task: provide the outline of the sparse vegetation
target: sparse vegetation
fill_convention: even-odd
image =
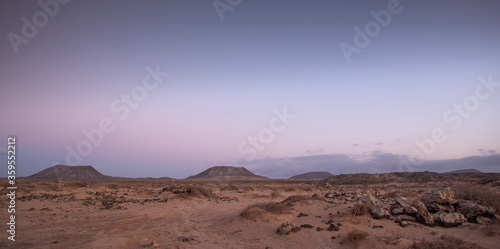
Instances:
[[[229,186],[226,186],[220,189],[220,191],[238,191],[240,190],[236,187],[232,185],[227,185]]]
[[[366,239],[367,238],[369,234],[366,232],[355,229],[349,232],[345,235],[343,236],[341,236],[340,243],[343,244],[353,244]]]
[[[255,204],[248,207],[239,215],[243,218],[254,221],[264,220],[268,220],[270,218],[265,216],[267,214],[277,215],[286,214],[290,214],[293,209],[292,205],[288,205],[281,202],[279,203],[274,203],[265,203]]]
[[[467,242],[451,236],[447,236],[443,235],[439,240],[433,241],[429,241],[423,240],[418,242],[414,242],[409,248],[410,249],[446,249],[450,248],[457,249],[480,249],[481,247],[473,243]]]
[[[488,206],[493,208],[497,214],[500,214],[500,195],[493,191],[489,188],[485,186],[469,183],[461,183],[463,184],[458,184],[453,187],[457,199],[471,200],[479,204]]]
[[[277,190],[275,190],[271,192],[270,196],[273,198],[277,198],[282,197],[281,193]]]

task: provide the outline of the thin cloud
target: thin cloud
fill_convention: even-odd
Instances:
[[[359,145],[359,143],[356,143],[351,145],[354,147],[360,146]]]
[[[375,151],[371,153],[360,154],[358,158],[345,154],[329,154],[284,158],[274,158],[254,160],[241,162],[240,165],[246,167],[253,172],[257,174],[273,178],[287,178],[291,176],[308,172],[319,171],[327,171],[333,174],[372,173],[379,173],[396,172],[400,171],[401,158],[408,158],[406,156],[388,153],[381,153]],[[500,154],[484,156],[474,156],[457,159],[424,161],[424,163],[418,166],[414,166],[414,171],[429,171],[441,173],[461,169],[476,169],[485,172],[500,172]]]
[[[316,154],[320,154],[324,152],[324,148],[322,147],[319,148],[315,150],[308,150],[305,152],[312,155]]]
[[[380,142],[375,145],[380,146],[384,145],[384,143],[382,142]]]
[[[486,152],[489,154],[495,154],[498,153],[494,150],[491,150],[491,149]]]

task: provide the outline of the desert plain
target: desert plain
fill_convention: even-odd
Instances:
[[[16,207],[16,242],[8,241],[6,229],[7,208],[3,208],[1,219],[5,230],[0,240],[0,248],[262,248],[487,248],[500,248],[500,226],[497,219],[500,206],[500,178],[498,174],[441,174],[426,172],[417,172],[405,175],[377,174],[338,175],[325,179],[260,179],[240,177],[217,177],[209,179],[186,179],[182,180],[160,179],[52,180],[28,179],[18,180]],[[8,206],[6,198],[1,198],[0,203],[2,207]],[[8,192],[5,184],[0,191],[4,197]],[[418,203],[425,203],[426,210],[420,210]],[[422,215],[427,211],[429,216]],[[439,214],[446,216],[440,219]]]

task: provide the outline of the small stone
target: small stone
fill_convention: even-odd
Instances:
[[[391,211],[393,215],[397,215],[405,213],[404,212],[404,210],[400,208],[394,208],[396,209],[392,209],[392,211]]]
[[[339,231],[340,230],[339,227],[335,226],[337,225],[331,224],[330,224],[329,228],[326,230],[331,231]]]
[[[311,229],[315,227],[309,224],[303,224],[299,227],[304,228],[306,228]]]
[[[382,225],[373,225],[372,228],[375,229],[384,228]]]
[[[319,227],[317,227],[316,231],[320,231],[325,230],[323,228]]]
[[[297,217],[306,217],[310,215],[306,214],[305,214],[301,212]]]
[[[280,235],[289,235],[290,233],[294,233],[299,231],[302,229],[299,227],[297,227],[287,222],[284,223],[278,227],[277,232]]]
[[[403,221],[400,222],[400,226],[402,227],[406,227],[410,224],[408,222],[403,220]]]

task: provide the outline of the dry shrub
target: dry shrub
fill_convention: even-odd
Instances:
[[[425,240],[425,239],[419,242],[413,242],[412,246],[411,244],[409,248],[410,249],[446,249],[450,248],[457,249],[480,249],[481,247],[473,243],[467,242],[464,241],[454,237],[444,235],[438,240],[430,242]]]
[[[360,216],[364,214],[369,212],[368,206],[360,204],[355,204],[353,208],[352,209],[352,214],[355,216]]]
[[[325,202],[325,199],[321,197],[314,197],[302,195],[292,195],[294,196],[290,196],[281,202],[282,203],[288,205],[292,205],[299,202],[317,201],[321,201]]]
[[[383,240],[386,244],[395,245],[397,245],[400,241],[401,243],[401,239],[405,237],[404,233],[398,230],[393,230],[395,231],[391,231],[386,237],[384,234]]]
[[[470,200],[482,205],[489,206],[493,208],[497,214],[500,214],[500,195],[488,187],[469,183],[464,183],[466,184],[462,184],[454,186],[453,189],[455,193],[456,198],[459,199]]]
[[[314,189],[310,186],[302,186],[299,188],[301,191],[312,192],[313,190]]]
[[[277,190],[275,190],[269,195],[273,198],[277,198],[282,197],[281,193]]]
[[[286,192],[293,192],[297,191],[297,189],[293,187],[289,187],[284,190]]]
[[[57,191],[61,190],[60,188],[61,183],[58,181],[45,181],[47,182],[39,183],[40,190],[53,191]]]
[[[244,187],[243,190],[243,191],[248,192],[253,191],[255,190],[251,187],[247,186],[248,187]]]
[[[119,186],[117,184],[113,183],[111,184],[107,184],[106,187],[110,189],[114,189],[115,190],[119,188]]]
[[[227,186],[222,188],[221,187],[220,191],[239,191],[239,189],[237,187],[230,185]]]
[[[88,186],[88,184],[86,182],[82,181],[69,181],[64,184],[65,187],[72,188],[84,188]]]
[[[353,244],[365,239],[368,235],[368,233],[366,232],[355,229],[349,232],[344,236],[341,236],[340,243],[343,244]]]
[[[248,207],[239,215],[243,218],[254,221],[269,221],[272,217],[272,215],[290,214],[293,208],[292,206],[279,202],[281,203],[265,203],[255,204]]]
[[[197,197],[201,198],[204,197],[209,198],[213,198],[217,196],[214,194],[212,189],[207,188],[200,186],[192,186],[190,187],[185,189],[185,191],[180,193],[177,193],[177,196],[184,199],[188,199],[193,197]]]

